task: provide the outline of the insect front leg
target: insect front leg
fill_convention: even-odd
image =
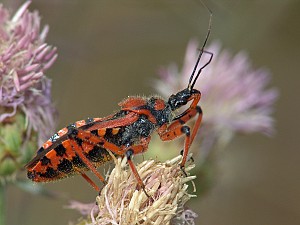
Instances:
[[[183,158],[180,164],[180,166],[184,172],[184,167],[186,162],[189,149],[194,139],[201,124],[203,114],[200,106],[196,106],[195,108],[189,108],[184,112],[175,118],[172,123],[168,126],[163,126],[159,128],[158,133],[161,139],[161,140],[166,141],[172,140],[184,134],[186,136],[185,139],[184,147],[183,152]],[[198,117],[193,127],[192,132],[189,126],[185,125],[187,122],[197,115],[198,113]]]

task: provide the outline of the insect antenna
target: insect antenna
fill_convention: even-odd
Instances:
[[[205,51],[204,49],[207,43],[208,39],[210,35],[212,23],[212,11],[201,1],[200,1],[203,6],[209,11],[210,15],[208,27],[208,29],[205,40],[201,48],[195,65],[192,73],[190,77],[188,85],[188,89],[191,90],[193,89],[196,82],[203,69],[211,62],[213,57],[213,53],[208,51]],[[203,53],[206,53],[210,55],[210,57],[208,61],[202,66],[199,69],[196,75],[196,77],[195,74],[197,69],[200,62],[201,56],[202,58]],[[193,77],[195,76],[195,78]]]

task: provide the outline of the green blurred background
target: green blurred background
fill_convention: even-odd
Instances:
[[[299,103],[299,86],[300,76],[298,72],[300,48],[300,0],[255,0],[251,1],[231,0],[211,0],[205,2],[213,11],[213,26],[210,40],[220,40],[226,48],[231,49],[233,53],[243,50],[247,51],[255,67],[268,67],[273,74],[272,85],[277,86],[280,91],[280,98],[276,105],[276,134],[273,139],[258,135],[238,136],[218,158],[218,169],[217,178],[212,189],[204,196],[191,202],[190,206],[200,215],[196,224],[211,225],[293,225],[300,224],[300,179],[299,164],[300,156],[298,136],[300,108]],[[151,87],[151,80],[155,78],[158,67],[174,61],[181,66],[188,41],[194,36],[202,42],[207,31],[209,15],[199,2],[191,0],[146,1],[54,0],[33,0],[30,10],[37,9],[42,16],[42,24],[50,24],[50,31],[47,42],[58,47],[59,59],[47,73],[53,80],[53,98],[60,113],[59,128],[80,119],[105,116],[118,109],[117,103],[128,95],[147,95],[155,92]],[[67,203],[67,199],[54,199],[26,194],[15,187],[9,186],[7,200],[7,225],[66,224],[80,217],[77,212],[63,208]],[[49,190],[63,193],[70,198],[92,203],[96,194],[80,176],[59,182],[45,185]],[[14,10],[20,5],[22,1],[3,0],[4,4]]]

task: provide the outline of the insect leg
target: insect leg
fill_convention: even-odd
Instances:
[[[126,155],[127,159],[128,159],[128,163],[134,175],[137,180],[140,187],[144,190],[145,194],[149,197],[145,190],[145,186],[137,171],[135,166],[132,161],[131,158],[132,155],[144,152],[147,148],[150,141],[151,137],[143,138],[142,139],[139,144],[128,147],[122,146],[120,147],[114,144],[109,142],[102,137],[99,137],[93,134],[88,131],[82,130],[78,130],[77,135],[76,133],[76,138],[90,143],[94,145],[99,145],[99,147],[103,147],[109,151],[110,151],[115,154],[123,156]],[[87,165],[90,170],[97,176],[98,176],[101,181],[105,183],[104,179],[83,153],[83,150],[73,138],[72,142],[74,142],[75,150],[78,155]]]
[[[180,166],[185,175],[187,175],[184,170],[184,166],[186,161],[189,148],[190,144],[190,138],[191,140],[190,133],[190,127],[185,125],[179,125],[175,127],[174,126],[171,130],[167,129],[165,131],[161,131],[161,129],[159,135],[161,139],[161,140],[165,141],[172,140],[184,134],[185,134],[185,138],[183,156],[182,161],[180,164]]]
[[[182,115],[182,117],[176,118],[172,124],[169,126],[173,126],[171,125],[176,123],[176,122],[180,124],[180,123],[183,124],[187,123],[187,122],[198,114],[198,117],[196,121],[192,131],[190,145],[191,145],[200,127],[203,115],[203,114],[202,110],[200,106],[196,106],[196,108],[187,110],[186,114]]]
[[[86,175],[83,171],[78,170],[78,171],[85,180],[99,193],[101,189]]]
[[[198,117],[192,130],[191,137],[190,135],[190,140],[188,146],[185,145],[184,147],[183,154],[183,158],[180,165],[182,169],[185,165],[185,163],[187,159],[188,151],[199,129],[201,124],[203,114],[202,110],[200,106],[198,106],[194,109],[190,109],[192,110],[188,113],[187,112],[187,117],[189,117],[189,118],[186,122],[194,116],[192,116],[190,115],[194,115],[195,112],[195,110],[198,115]],[[186,118],[182,118],[183,120]]]
[[[145,190],[145,186],[134,164],[132,160],[132,155],[138,154],[143,152],[146,150],[147,150],[151,137],[146,137],[148,138],[142,138],[140,142],[140,144],[134,145],[129,147],[121,146],[117,152],[117,154],[121,155],[125,155],[127,157],[127,161],[137,181],[140,188],[142,188],[145,194],[149,199],[150,197]],[[116,152],[115,149],[109,149],[110,151],[115,152]]]
[[[140,176],[139,175],[137,170],[131,158],[134,153],[135,152],[131,149],[127,150],[126,153],[127,161],[135,177],[138,182],[138,184],[143,190],[145,194],[149,199],[150,197],[146,191],[145,188],[145,186]]]
[[[172,140],[184,134],[186,135],[184,146],[183,154],[183,158],[180,164],[181,168],[184,168],[187,158],[189,148],[195,137],[200,126],[202,119],[202,111],[200,106],[196,106],[195,108],[189,108],[179,116],[175,118],[171,124],[167,127],[162,127],[158,131],[159,137],[160,135],[161,140],[165,141]],[[198,113],[198,117],[192,130],[192,132],[190,132],[190,127],[185,125],[187,122],[197,115]]]
[[[95,167],[85,155],[82,146],[79,145],[73,135],[70,135],[70,142],[73,149],[80,158],[91,171],[104,183],[105,186],[106,182],[103,176],[99,173]],[[100,190],[97,186],[85,173],[78,169],[77,170],[86,181],[88,181],[95,190],[99,192]],[[88,140],[82,139],[81,140],[83,141],[87,141]]]

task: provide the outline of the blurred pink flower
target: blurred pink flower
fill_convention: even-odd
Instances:
[[[40,18],[37,11],[31,12],[27,9],[31,2],[27,0],[12,17],[7,10],[0,4],[0,104],[1,108],[0,115],[0,122],[14,116],[19,109],[25,113],[28,123],[28,136],[33,128],[38,133],[40,142],[45,141],[51,134],[54,130],[56,112],[51,101],[51,81],[43,73],[53,64],[57,57],[56,48],[48,45],[45,41],[48,31],[48,25],[40,31]]]
[[[198,216],[196,213],[189,209],[183,209],[181,213],[179,213],[173,217],[171,221],[171,225],[195,225],[195,221]]]
[[[83,203],[78,201],[72,200],[71,200],[69,204],[65,207],[69,209],[74,209],[80,212],[80,214],[85,216],[90,215],[91,215],[92,212],[92,216],[93,215],[99,212],[98,206],[97,208],[95,201],[94,203]]]
[[[208,134],[211,139],[205,140],[208,142],[218,141],[220,143],[227,143],[237,132],[244,133],[260,132],[269,135],[273,134],[274,128],[274,120],[271,115],[273,111],[273,105],[279,95],[275,88],[267,88],[270,82],[271,75],[264,69],[253,69],[247,55],[243,51],[234,56],[227,50],[221,50],[220,44],[215,42],[205,49],[214,54],[213,60],[202,72],[194,88],[201,91],[202,97],[200,104],[204,112],[202,128],[200,130],[201,136],[206,138]],[[198,44],[195,40],[191,40],[188,44],[182,69],[180,72],[176,64],[172,64],[167,67],[162,67],[159,72],[161,79],[156,81],[155,87],[159,93],[168,98],[171,93],[175,93],[187,86],[189,78],[195,64],[199,48]],[[204,53],[201,62],[203,64],[208,61],[209,55]]]

